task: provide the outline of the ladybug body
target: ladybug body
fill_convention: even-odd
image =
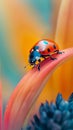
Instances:
[[[37,60],[40,64],[41,61],[41,57],[42,58],[46,59],[44,58],[49,57],[53,60],[57,58],[53,58],[52,55],[52,54],[57,53],[62,53],[60,52],[59,52],[59,48],[57,44],[53,41],[45,39],[43,40],[41,40],[36,43],[34,47],[33,45],[33,48],[31,48],[29,56],[29,61],[30,65],[34,65],[35,67]],[[40,70],[40,65],[39,63],[38,66],[38,70]]]

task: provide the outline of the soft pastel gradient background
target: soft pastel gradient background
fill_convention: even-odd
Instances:
[[[1,63],[1,67],[2,73],[1,73],[3,89],[3,97],[4,105],[5,105],[14,89],[17,84],[29,68],[28,66],[27,69],[24,69],[24,66],[28,64],[28,57],[30,48],[39,40],[44,38],[55,39],[58,24],[58,18],[60,14],[61,13],[59,13],[62,0],[6,0],[2,0],[0,5],[1,7],[1,19],[0,26],[1,24],[0,35],[0,49]],[[73,61],[69,61],[61,67],[59,67],[50,79],[48,83],[46,85],[40,96],[37,101],[38,105],[41,101],[49,100],[53,100],[58,92],[62,92],[65,98],[70,94],[68,93],[72,90],[73,84],[73,70],[71,66],[73,66]],[[59,34],[58,39],[56,38],[60,47],[60,49],[64,49],[69,47],[73,47],[73,27],[72,23],[73,19],[73,13],[69,13],[69,17],[67,20],[68,27],[66,30],[64,42],[62,39]],[[64,26],[64,18],[67,14],[63,14],[62,21],[60,21],[61,26],[63,27],[61,31],[62,34]],[[48,95],[48,91],[50,91],[50,95]]]

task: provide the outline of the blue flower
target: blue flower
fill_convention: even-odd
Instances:
[[[73,93],[72,93],[69,98],[68,101],[64,100],[61,94],[59,94],[57,95],[55,103],[51,103],[49,104],[47,100],[43,105],[43,102],[40,106],[39,111],[39,117],[35,114],[33,117],[33,119],[30,124],[30,125],[27,126],[26,130],[73,130]]]

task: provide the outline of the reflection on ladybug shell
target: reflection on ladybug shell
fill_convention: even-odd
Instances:
[[[53,41],[52,40],[48,40],[44,39],[46,40],[42,40],[38,42],[37,42],[35,46],[38,46],[39,47],[39,51],[42,55],[46,55],[52,53],[53,53],[57,50],[59,50],[59,48],[57,44]]]

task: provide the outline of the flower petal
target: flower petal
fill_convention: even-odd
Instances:
[[[56,31],[55,36],[55,40],[58,44],[59,42],[63,48],[73,47],[73,28],[72,30],[73,26],[73,1],[71,0],[65,0],[67,1],[63,0],[62,0],[59,13],[58,17]]]
[[[52,55],[58,59],[53,61],[48,58],[42,62],[41,61],[40,67],[41,65],[41,70],[39,71],[38,72],[37,67],[34,68],[28,72],[27,73],[22,79],[17,86],[12,95],[10,99],[5,112],[4,121],[4,130],[20,130],[22,126],[31,107],[35,100],[38,96],[42,90],[44,86],[44,85],[50,76],[57,67],[58,66],[64,62],[64,61],[72,56],[73,56],[73,48],[68,48],[70,49],[62,50],[65,52],[61,54],[58,54]]]
[[[60,46],[60,47],[64,49],[64,48],[68,48],[73,47],[73,0],[61,0],[61,3],[58,15],[57,24],[55,35],[55,39],[54,39]],[[54,85],[55,84],[55,86],[59,86],[59,89],[62,94],[66,100],[67,98],[73,90],[73,79],[72,81],[73,77],[72,79],[73,75],[73,60],[71,61],[70,61],[60,67],[59,71],[56,71],[55,75],[53,77],[53,82],[54,84],[52,84],[52,88]],[[59,78],[58,79],[56,83],[56,79],[55,76]],[[64,76],[61,75],[65,74],[64,75]]]

